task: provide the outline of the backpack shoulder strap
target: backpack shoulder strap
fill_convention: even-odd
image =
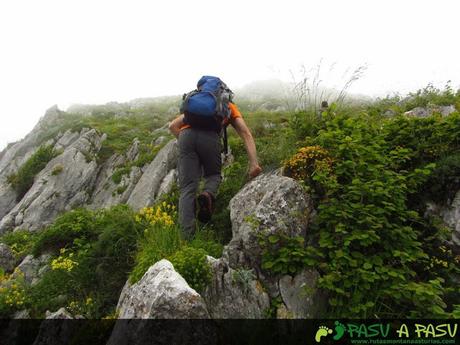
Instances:
[[[225,155],[229,154],[228,153],[228,142],[227,131],[228,123],[223,125],[223,147],[224,145],[223,150]]]

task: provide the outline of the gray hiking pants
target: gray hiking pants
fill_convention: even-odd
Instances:
[[[221,142],[219,134],[213,131],[208,131],[190,128],[181,130],[178,140],[179,148],[179,158],[178,167],[180,192],[179,207],[179,221],[183,230],[184,237],[188,239],[195,233],[195,200],[201,177],[203,176],[205,181],[203,190],[210,193],[215,197],[222,179],[221,174]]]

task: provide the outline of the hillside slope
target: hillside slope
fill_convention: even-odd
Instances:
[[[139,293],[172,268],[165,261],[153,270],[153,265],[164,258],[171,262],[183,289],[203,297],[204,314],[214,317],[459,317],[460,177],[460,137],[459,92],[427,88],[404,99],[389,98],[362,105],[333,105],[325,112],[260,111],[243,114],[256,139],[260,162],[266,174],[252,182],[247,179],[247,159],[242,141],[230,130],[230,145],[233,157],[226,166],[213,221],[201,227],[191,242],[183,242],[177,220],[177,145],[166,129],[174,110],[168,100],[158,103],[140,100],[136,103],[73,108],[65,112],[52,107],[27,137],[0,153],[0,285],[3,292],[0,302],[0,316],[12,317],[18,311],[43,319],[47,310],[54,311],[64,307],[73,314],[91,318],[122,315],[138,315],[136,304],[145,300]],[[307,285],[307,295],[323,302],[313,305],[302,297]],[[152,306],[149,316],[160,312]]]

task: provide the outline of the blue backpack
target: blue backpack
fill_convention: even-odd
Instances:
[[[184,95],[181,107],[181,111],[184,115],[184,123],[196,128],[207,130],[213,130],[219,132],[222,130],[222,124],[224,119],[229,119],[231,112],[228,104],[232,101],[233,93],[222,80],[216,77],[210,76],[204,76],[197,82],[197,89],[190,92]]]

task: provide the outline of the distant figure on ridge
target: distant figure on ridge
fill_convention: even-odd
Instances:
[[[249,160],[249,177],[256,177],[262,170],[258,163],[255,143],[251,133],[237,107],[232,101],[233,92],[218,77],[204,76],[197,82],[197,89],[184,95],[180,115],[170,123],[169,130],[178,138],[179,150],[179,159],[178,166],[180,190],[179,209],[179,221],[182,227],[186,239],[191,239],[195,231],[195,214],[201,222],[207,223],[211,218],[218,188],[222,180],[221,171],[222,166],[221,157],[222,146],[221,141],[221,134],[225,133],[224,139],[226,139],[226,125],[231,124],[244,142]],[[196,198],[199,183],[203,174],[205,182],[203,192]]]
[[[321,106],[318,113],[319,117],[321,117],[323,112],[326,112],[328,110],[329,106],[327,101],[322,101],[321,104]]]

